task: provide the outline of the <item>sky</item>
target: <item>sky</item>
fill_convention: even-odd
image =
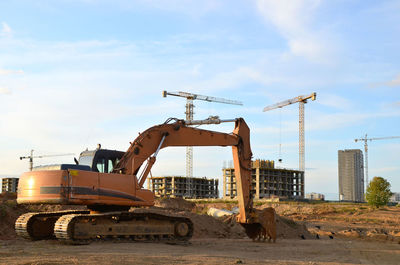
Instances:
[[[251,142],[254,158],[283,161],[276,166],[298,169],[298,103],[266,112],[261,111],[266,106],[302,95],[317,93],[317,99],[305,104],[305,191],[324,193],[330,199],[338,199],[338,178],[337,151],[345,149],[363,149],[363,143],[353,141],[366,135],[373,137],[400,136],[400,1],[344,0],[249,0],[245,1],[145,0],[27,0],[13,1],[3,0],[0,6],[0,176],[18,176],[28,169],[28,161],[18,159],[34,150],[35,156],[74,153],[77,158],[85,148],[94,149],[99,142],[107,149],[126,150],[139,133],[172,117],[184,118],[185,99],[177,97],[162,98],[162,91],[181,91],[242,101],[242,106],[195,101],[195,119],[203,119],[215,114],[224,119],[243,117],[251,128]],[[380,176],[391,182],[392,190],[400,192],[400,139],[369,141],[369,177]],[[223,163],[232,159],[231,148],[197,146],[194,150],[194,177],[222,178]],[[161,151],[152,170],[153,175],[185,175],[185,148],[168,148]],[[33,160],[35,165],[73,162],[73,155]],[[233,131],[233,123],[202,128],[227,132]]]

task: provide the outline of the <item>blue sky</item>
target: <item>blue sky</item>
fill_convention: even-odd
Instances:
[[[244,117],[252,130],[251,140],[254,157],[275,160],[279,159],[279,144],[282,144],[282,167],[298,168],[298,104],[264,113],[262,107],[297,96],[317,92],[317,100],[307,104],[305,112],[306,144],[306,192],[321,192],[335,197],[338,189],[337,162],[337,149],[363,148],[363,144],[353,142],[367,133],[370,137],[400,136],[400,1],[322,0],[187,1],[127,0],[84,0],[36,1],[0,1],[0,175],[17,176],[27,169],[27,161],[19,161],[18,156],[28,155],[30,149],[35,149],[36,154],[78,153],[87,148],[92,149],[100,142],[104,148],[126,150],[138,132],[165,121],[169,117],[184,117],[184,98],[162,97],[160,91],[183,91],[243,101],[244,107],[195,101],[195,118],[202,119],[216,114],[224,118]],[[393,191],[400,191],[400,139],[369,142],[369,178],[378,175],[391,181]],[[194,148],[194,176],[221,177],[223,161],[232,159],[230,148]],[[185,175],[185,148],[162,149],[152,175]],[[72,156],[38,160],[36,165],[72,161]],[[232,123],[207,128],[229,132],[232,128]]]

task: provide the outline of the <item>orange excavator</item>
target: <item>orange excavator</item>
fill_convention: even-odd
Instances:
[[[132,207],[154,206],[154,194],[142,187],[154,163],[160,149],[170,146],[232,146],[233,157],[237,187],[237,195],[239,207],[237,222],[243,225],[249,237],[254,238],[260,233],[261,226],[252,204],[250,191],[251,185],[251,164],[250,131],[244,119],[222,120],[214,117],[205,120],[187,121],[170,118],[163,124],[149,128],[138,136],[131,144],[128,150],[124,152],[102,149],[82,152],[75,164],[65,164],[39,167],[22,175],[19,181],[17,203],[22,204],[43,204],[86,205],[88,210],[76,210],[49,212],[25,213],[18,218],[15,225],[17,235],[33,240],[56,238],[60,241],[72,244],[87,244],[95,240],[103,240],[111,238],[122,240],[186,241],[190,239],[193,233],[193,224],[189,218],[157,213],[147,210],[142,211],[128,210]],[[217,124],[223,122],[235,122],[235,128],[231,134],[190,127],[190,125]]]

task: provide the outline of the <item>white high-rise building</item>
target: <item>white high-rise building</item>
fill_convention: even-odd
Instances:
[[[360,202],[364,201],[364,176],[363,155],[361,150],[357,149],[344,150],[338,150],[338,162],[339,184],[339,200],[343,201],[347,201]]]

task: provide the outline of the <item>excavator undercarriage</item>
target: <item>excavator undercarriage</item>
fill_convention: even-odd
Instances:
[[[105,240],[128,241],[149,241],[172,242],[183,242],[187,241],[192,237],[193,231],[193,224],[189,218],[173,216],[149,212],[137,212],[133,211],[119,212],[98,213],[92,214],[88,211],[57,211],[59,212],[35,213],[28,213],[20,216],[16,222],[15,227],[17,235],[30,240],[57,239],[62,243],[71,244],[88,244],[94,241]]]
[[[22,215],[16,220],[15,227],[16,234],[21,237],[32,240],[36,240],[49,239],[55,238],[54,231],[54,225],[59,218],[64,215],[75,214],[85,214],[90,212],[88,211],[83,211],[73,210],[71,211],[65,211],[45,212],[41,212],[27,213]]]

